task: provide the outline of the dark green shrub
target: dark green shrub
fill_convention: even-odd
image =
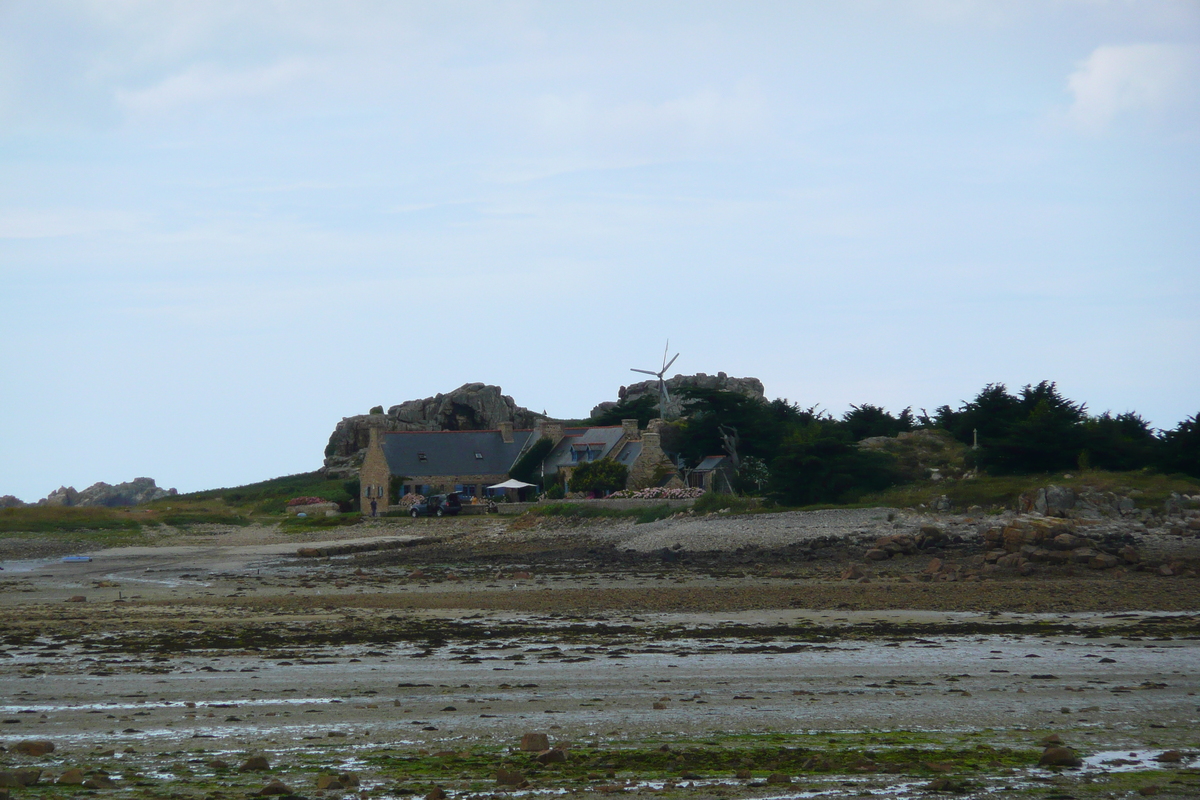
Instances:
[[[543,461],[553,448],[555,443],[548,437],[542,437],[519,459],[509,472],[509,478],[528,483],[540,483],[540,475],[536,474]]]
[[[628,477],[628,468],[610,458],[603,458],[596,461],[581,464],[574,470],[569,481],[571,492],[590,492],[605,493],[619,490],[624,488]]]

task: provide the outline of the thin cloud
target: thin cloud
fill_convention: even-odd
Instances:
[[[1068,121],[1078,129],[1091,133],[1099,133],[1107,129],[1120,118],[1130,116],[1160,119],[1184,111],[1194,110],[1197,104],[1200,75],[1200,47],[1166,43],[1143,43],[1126,45],[1106,45],[1096,48],[1068,79],[1068,89],[1074,98],[1066,113]]]
[[[316,73],[309,63],[299,59],[289,59],[262,67],[237,71],[225,69],[208,63],[195,65],[141,90],[117,90],[116,96],[119,103],[131,112],[140,115],[158,115],[193,106],[204,106],[228,101],[269,96]]]
[[[0,239],[37,239],[70,236],[136,228],[142,220],[139,215],[120,211],[64,208],[50,210],[0,209]]]

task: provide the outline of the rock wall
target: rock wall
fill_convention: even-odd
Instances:
[[[82,491],[78,491],[71,487],[61,487],[37,503],[37,505],[73,507],[94,506],[114,507],[133,506],[176,495],[176,489],[163,489],[157,486],[154,479],[142,477],[129,482],[113,485],[99,482]]]
[[[331,477],[352,477],[356,475],[370,439],[369,429],[375,424],[383,431],[493,430],[503,422],[511,423],[515,429],[530,429],[544,416],[519,406],[497,386],[470,382],[447,394],[439,394],[425,399],[409,401],[390,407],[386,414],[359,415],[345,418],[337,424],[327,444],[322,471]]]

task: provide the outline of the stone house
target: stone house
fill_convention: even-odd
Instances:
[[[372,425],[368,447],[359,472],[362,508],[367,509],[373,500],[381,510],[387,507],[393,482],[399,480],[398,495],[411,492],[425,494],[456,492],[467,498],[484,495],[486,487],[504,481],[517,462],[540,439],[549,438],[554,445],[535,474],[549,478],[562,472],[567,480],[577,465],[609,456],[629,469],[628,489],[656,485],[683,485],[672,463],[661,448],[657,426],[639,432],[636,420],[624,420],[621,426],[565,428],[559,423],[544,421],[531,429],[515,430],[511,423],[501,423],[497,430],[475,431],[384,431],[382,424]]]
[[[706,456],[698,465],[687,473],[687,486],[697,488],[710,492],[734,494],[733,483],[736,473],[732,460],[728,455]]]

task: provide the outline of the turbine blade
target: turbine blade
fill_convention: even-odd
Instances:
[[[641,369],[631,368],[631,371],[650,375],[655,376],[659,376],[659,374],[657,373]]]
[[[663,370],[665,371],[666,367],[666,363],[667,355],[669,351],[669,339],[668,339],[664,348],[663,364],[664,364]]]
[[[664,374],[680,355],[678,352],[671,360],[671,361],[666,364],[663,370]]]

